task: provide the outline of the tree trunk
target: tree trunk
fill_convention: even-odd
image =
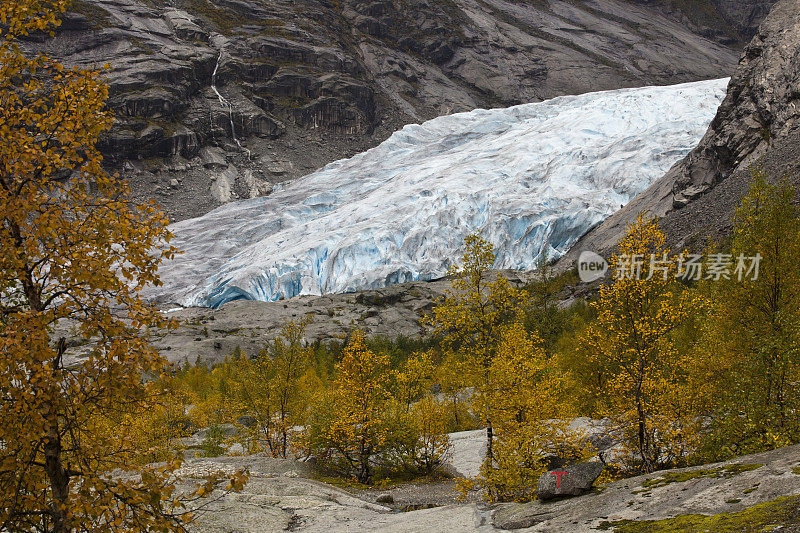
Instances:
[[[487,452],[486,458],[489,468],[491,468],[493,464],[493,429],[491,421],[487,419],[487,446],[486,450]]]
[[[785,362],[782,367],[778,382],[778,393],[777,391],[780,420],[780,426],[782,429],[786,427],[786,406],[784,390],[785,390],[787,367]]]
[[[281,456],[286,459],[287,453],[287,433],[286,424],[285,417],[286,419],[285,412],[285,408],[282,407],[281,414],[281,423],[282,441],[281,446],[282,444],[282,452]]]
[[[358,481],[365,484],[368,484],[371,476],[369,466],[369,459],[371,454],[364,438],[362,437],[360,445],[359,456],[359,469],[357,475]]]
[[[58,429],[55,425],[50,430],[45,440],[43,447],[45,459],[45,468],[50,484],[53,500],[52,508],[50,512],[53,520],[53,533],[68,533],[66,504],[69,494],[69,475],[61,462],[61,441]]]
[[[67,533],[69,529],[67,522],[67,502],[69,495],[70,472],[64,466],[62,460],[63,451],[58,417],[55,406],[51,404],[49,410],[49,428],[43,444],[43,450],[45,462],[45,469],[50,485],[53,501],[50,512],[53,520],[53,533]],[[62,356],[66,350],[66,339],[62,337],[57,341],[56,354],[53,364],[54,371],[61,369]]]
[[[644,410],[640,399],[637,399],[638,432],[638,441],[640,453],[643,462],[642,466],[644,471],[648,473],[652,472],[654,469],[647,445],[646,432],[646,420]]]
[[[646,445],[645,440],[645,425],[644,421],[640,419],[638,423],[638,435],[640,454],[642,458],[643,464],[643,468],[646,472],[650,472],[651,470],[649,463],[650,463],[647,451],[645,448]]]
[[[643,404],[642,403],[642,377],[636,383],[635,397],[637,413],[638,431],[638,444],[641,457],[643,470],[648,473],[654,470],[647,446],[646,433],[646,418]],[[640,369],[640,375],[645,373]]]

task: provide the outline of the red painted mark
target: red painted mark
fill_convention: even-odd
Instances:
[[[557,483],[556,487],[559,488],[560,486],[562,476],[567,474],[569,472],[563,471],[557,471],[555,472],[551,472],[550,475],[558,476],[557,477]]]

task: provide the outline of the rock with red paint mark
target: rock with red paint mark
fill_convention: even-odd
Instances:
[[[540,477],[537,487],[537,497],[541,500],[545,500],[563,497],[577,496],[590,491],[594,482],[600,475],[604,467],[601,462],[585,462],[546,472]]]

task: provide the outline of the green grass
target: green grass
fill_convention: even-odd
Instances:
[[[371,485],[360,483],[355,478],[340,477],[323,474],[318,474],[313,476],[314,480],[339,487],[346,490],[385,490],[410,483],[427,484],[436,483],[452,479],[440,469],[436,469],[428,474],[420,475],[407,472],[394,473],[391,477],[384,477],[376,478]]]
[[[73,0],[73,2],[68,6],[67,11],[85,16],[95,29],[97,29],[111,26],[111,21],[109,13],[105,10],[97,6],[90,2],[82,0]]]
[[[367,490],[375,488],[359,482],[354,479],[331,476],[314,476],[314,480],[328,484],[347,490],[353,489],[362,490]]]
[[[246,25],[253,26],[259,26],[265,29],[270,29],[274,30],[280,28],[284,25],[283,21],[276,19],[254,19],[245,15],[226,8],[219,7],[208,0],[186,0],[186,7],[189,12],[195,15],[202,15],[216,25],[220,32],[226,34],[232,34],[236,29]]]

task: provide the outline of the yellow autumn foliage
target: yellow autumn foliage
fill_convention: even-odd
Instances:
[[[363,332],[357,331],[351,335],[342,358],[336,366],[336,374],[329,390],[323,392],[316,402],[311,427],[307,430],[313,433],[309,438],[310,445],[320,460],[327,460],[332,464],[340,464],[341,471],[356,478],[361,484],[372,480],[372,459],[382,449],[388,438],[389,429],[387,408],[391,397],[389,357],[385,354],[372,352],[367,346]]]
[[[507,279],[501,276],[490,282],[485,279],[493,267],[495,258],[492,245],[475,234],[465,238],[466,250],[462,258],[461,266],[452,268],[449,274],[453,279],[451,286],[445,293],[444,299],[435,307],[432,315],[426,319],[434,334],[440,338],[443,351],[450,367],[458,370],[460,388],[470,388],[479,405],[490,390],[490,371],[505,324],[513,320],[521,320],[522,313],[520,305],[524,297],[522,293],[510,285]],[[482,410],[481,415],[487,431],[487,461],[491,464],[493,453],[493,423],[491,410]]]
[[[521,323],[512,323],[505,328],[489,371],[488,387],[485,393],[476,396],[476,410],[487,413],[494,423],[494,461],[483,464],[482,477],[489,500],[510,501],[526,501],[533,498],[539,476],[547,470],[547,459],[553,456],[579,458],[584,454],[576,446],[577,436],[570,433],[568,423],[574,412],[567,395],[567,378],[546,355],[540,339],[526,332]]]
[[[696,353],[699,367],[698,379],[712,396],[714,425],[705,450],[707,459],[714,460],[761,451],[800,442],[800,332],[800,214],[795,203],[796,194],[792,182],[769,183],[762,171],[756,167],[753,171],[753,184],[737,210],[730,252],[731,262],[738,266],[740,255],[749,258],[760,255],[757,276],[752,273],[740,280],[737,275],[706,283],[702,289],[712,303]]]
[[[106,103],[108,88],[97,69],[67,68],[44,55],[28,57],[22,51],[18,40],[34,32],[53,31],[67,5],[65,0],[11,0],[0,2],[0,355],[0,395],[3,399],[0,432],[0,531],[180,531],[192,515],[185,505],[194,496],[176,494],[173,474],[180,462],[174,459],[155,466],[144,466],[149,457],[166,457],[163,438],[137,441],[138,413],[154,393],[144,382],[145,377],[159,377],[166,364],[146,339],[147,329],[169,327],[169,322],[139,296],[144,287],[158,283],[157,268],[162,259],[172,257],[166,218],[153,204],[133,205],[126,185],[103,171],[96,143],[112,122]],[[80,357],[68,348],[84,344]],[[219,480],[208,480],[213,489]]]
[[[601,288],[599,298],[595,304],[598,316],[581,338],[582,349],[604,370],[604,381],[597,384],[596,395],[602,402],[599,413],[612,419],[614,430],[622,432],[628,456],[639,463],[642,470],[649,471],[682,458],[697,446],[699,416],[705,403],[703,391],[689,385],[688,378],[693,364],[688,353],[680,353],[675,347],[672,333],[694,313],[707,307],[707,300],[694,291],[682,290],[675,279],[676,262],[670,260],[670,254],[656,220],[649,220],[641,215],[630,225],[612,260],[616,279]]]
[[[395,390],[394,396],[397,400],[406,410],[410,409],[412,403],[420,399],[429,391],[433,381],[435,366],[433,363],[431,355],[423,352],[424,353],[415,353],[404,362],[399,369],[394,372]]]

